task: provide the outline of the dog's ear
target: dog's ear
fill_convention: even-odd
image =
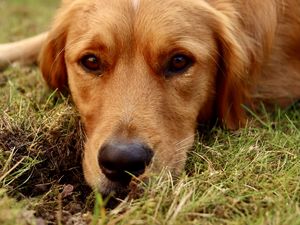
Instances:
[[[60,91],[64,91],[67,87],[67,74],[64,56],[65,38],[65,32],[56,35],[55,30],[50,33],[48,38],[42,49],[39,62],[41,71],[45,80],[50,88],[57,89]]]
[[[218,10],[212,10],[213,16],[211,28],[214,32],[217,45],[218,56],[217,63],[216,90],[216,104],[217,116],[220,122],[228,129],[236,129],[244,124],[246,119],[245,113],[242,105],[247,101],[248,84],[246,82],[248,78],[247,75],[247,68],[249,64],[249,55],[243,39],[243,34],[239,29],[238,22],[233,20],[220,11]]]
[[[217,109],[218,117],[225,126],[230,129],[236,129],[243,125],[244,125],[246,117],[242,104],[246,104],[248,93],[248,83],[247,85],[248,74],[247,67],[249,63],[248,55],[244,46],[241,40],[237,40],[237,38],[241,38],[241,34],[233,33],[236,28],[230,27],[232,25],[223,23],[220,28],[216,33],[217,37],[218,53],[219,54],[218,63],[216,84],[217,104]]]
[[[66,65],[65,60],[65,47],[68,31],[69,25],[70,23],[69,18],[65,18],[66,13],[59,13],[55,20],[52,28],[49,33],[40,53],[39,63],[41,71],[45,80],[50,88],[57,89],[60,91],[66,91],[68,88],[68,82]]]
[[[210,3],[213,8],[211,11],[213,15],[211,29],[215,32],[219,56],[218,63],[217,86],[217,109],[218,117],[225,126],[230,129],[235,129],[243,125],[246,120],[246,114],[243,105],[251,106],[251,102],[249,96],[251,88],[259,73],[261,63],[271,50],[274,34],[276,30],[277,13],[276,8],[276,4],[270,4],[266,1],[251,1],[245,1],[245,5],[242,6],[243,9],[238,9],[239,4],[223,1],[209,0]]]

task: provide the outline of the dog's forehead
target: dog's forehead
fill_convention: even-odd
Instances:
[[[187,38],[197,40],[200,32],[201,34],[201,39],[205,39],[209,33],[205,22],[206,16],[195,12],[195,7],[191,4],[184,3],[178,0],[166,0],[162,1],[156,0],[117,0],[113,1],[105,0],[92,0],[80,5],[83,7],[79,8],[78,14],[73,16],[77,23],[72,23],[69,30],[70,36],[70,40],[83,40],[86,44],[82,45],[88,47],[92,41],[94,44],[96,40],[109,49],[114,49],[123,50],[122,46],[127,49],[137,47],[140,49],[149,49],[149,43],[151,43],[151,48],[153,51],[162,49],[166,49],[175,44],[183,41],[188,42]],[[196,18],[193,14],[197,16],[202,18]]]
[[[131,0],[131,1],[134,11],[137,11],[139,7],[140,1],[141,0]]]
[[[88,1],[78,0],[73,2],[73,4],[69,4],[66,8],[70,7],[77,8],[78,13],[76,14],[81,18],[75,18],[76,17],[73,13],[74,19],[78,23],[88,20],[88,23],[93,23],[93,20],[101,22],[112,23],[121,23],[125,21],[133,24],[137,21],[141,22],[142,21],[152,22],[156,24],[156,26],[163,25],[169,25],[164,21],[172,19],[174,23],[180,24],[180,22],[191,16],[196,7],[194,5],[195,1],[191,0],[182,1],[180,0],[163,0],[165,1],[157,0],[113,0],[115,1],[107,0],[94,0]],[[109,16],[117,18],[116,20],[105,20],[104,16]],[[195,5],[201,5],[200,3]]]

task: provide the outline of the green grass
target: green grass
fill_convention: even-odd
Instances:
[[[0,42],[9,41],[15,41],[20,39],[20,37],[27,37],[45,30],[49,26],[53,13],[54,9],[59,5],[57,0],[40,0],[42,1],[34,0],[1,0],[0,3],[0,28],[1,26]]]
[[[194,150],[190,152],[185,172],[175,180],[165,170],[158,176],[152,177],[147,185],[140,183],[134,193],[140,197],[131,196],[113,210],[105,210],[105,200],[98,194],[94,195],[84,183],[80,163],[83,140],[82,128],[77,115],[68,99],[58,98],[46,88],[37,67],[21,67],[13,66],[0,73],[0,224],[32,224],[44,222],[52,224],[114,224],[263,224],[300,224],[300,106],[296,105],[284,111],[280,110],[262,117],[263,123],[255,119],[251,123],[252,125],[233,133],[216,128],[198,137]],[[44,1],[30,0],[1,0],[0,5],[0,41],[15,40],[45,30],[49,25],[49,21],[58,2],[51,0]]]

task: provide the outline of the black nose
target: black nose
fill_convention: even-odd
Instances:
[[[123,183],[129,183],[131,179],[132,175],[138,176],[144,173],[146,166],[150,163],[153,156],[153,151],[146,145],[137,141],[125,142],[118,141],[120,142],[111,142],[103,145],[100,150],[99,154],[98,159],[99,164],[102,171],[108,179],[118,182]]]

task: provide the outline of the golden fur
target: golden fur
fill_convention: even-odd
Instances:
[[[43,75],[50,87],[69,91],[84,123],[87,136],[83,164],[86,181],[104,193],[125,188],[107,179],[100,170],[97,159],[101,145],[111,138],[132,139],[142,140],[154,150],[154,158],[146,173],[155,172],[166,166],[172,173],[178,173],[183,169],[188,149],[192,146],[197,125],[216,119],[228,128],[233,129],[243,126],[246,120],[242,104],[254,107],[261,101],[271,105],[287,106],[300,98],[300,2],[296,0],[191,0],[89,0],[64,1],[62,8],[58,12],[46,41],[41,52],[40,64]],[[162,71],[162,67],[170,57],[177,52],[187,54],[194,59],[193,65],[184,73],[166,78]],[[97,55],[106,66],[99,77],[82,69],[78,62],[87,53]]]

